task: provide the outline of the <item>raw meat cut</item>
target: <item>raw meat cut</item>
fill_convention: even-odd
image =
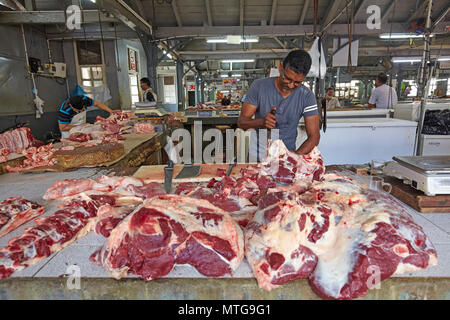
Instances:
[[[92,190],[102,192],[112,192],[123,195],[134,195],[134,192],[126,190],[131,186],[139,188],[145,186],[141,180],[131,177],[101,176],[96,179],[69,179],[62,181],[56,181],[53,186],[48,189],[43,197],[44,200],[64,200],[64,198],[72,196]],[[156,189],[156,185],[152,185],[152,189]],[[136,193],[139,193],[138,188]]]
[[[240,178],[226,177],[223,170],[219,170],[217,174],[219,178],[214,178],[205,186],[201,186],[191,183],[183,183],[178,186],[175,193],[179,195],[184,195],[195,198],[207,200],[216,206],[228,212],[241,227],[245,227],[252,218],[257,208],[258,199],[269,190],[287,190],[299,192],[303,192],[308,189],[314,180],[320,180],[323,175],[324,171],[323,161],[320,153],[317,148],[307,155],[298,155],[288,150],[284,145],[282,141],[278,140],[271,143],[267,158],[260,164],[242,169]]]
[[[113,229],[136,208],[133,206],[124,206],[104,205],[98,210],[97,217],[97,222],[95,228],[95,233],[102,235],[106,238],[108,238]]]
[[[4,133],[0,134],[0,149],[5,149],[9,151],[9,153],[21,153],[26,149],[30,147],[39,147],[42,143],[36,140],[35,140],[31,132],[30,128],[23,127],[14,130],[8,131]]]
[[[84,199],[74,200],[67,204],[61,209],[49,216],[39,218],[35,220],[36,226],[25,229],[25,233],[20,237],[11,239],[6,247],[0,249],[0,279],[8,277],[15,272],[22,270],[28,266],[36,263],[56,252],[64,248],[93,230],[97,219],[97,211],[101,205],[112,202],[105,196],[94,201],[85,195]]]
[[[55,149],[52,143],[47,145],[44,145],[38,148],[34,147],[28,148],[24,153],[27,159],[24,160],[23,164],[13,167],[7,166],[7,170],[10,172],[19,172],[28,170],[40,167],[47,167],[52,166],[56,164],[56,160],[54,157]]]
[[[309,277],[312,288],[321,298],[336,299],[351,299],[362,296],[379,281],[383,280],[396,273],[417,271],[437,264],[437,256],[434,247],[403,206],[389,195],[366,189],[348,178],[328,173],[322,181],[314,183],[311,189],[300,195],[294,192],[276,192],[267,194],[259,201],[259,209],[245,231],[246,255],[261,288],[270,290],[293,279]]]
[[[226,212],[212,205],[208,201],[173,195],[166,195],[148,199],[113,230],[104,247],[91,256],[91,260],[105,268],[114,278],[119,279],[130,273],[138,275],[143,279],[150,280],[167,275],[176,264],[190,264],[205,276],[214,277],[229,274],[238,267],[243,258],[244,248],[242,231]]]
[[[134,126],[134,133],[137,134],[148,134],[153,133],[155,132],[155,128],[153,124],[150,122],[136,122]]]
[[[1,202],[0,203],[0,237],[5,235],[14,230],[21,225],[41,215],[44,211],[44,207],[34,202],[29,201],[21,197],[11,197],[6,200]]]
[[[98,116],[95,122],[97,124],[101,123],[102,124],[106,123],[113,124],[118,124],[122,126],[123,126],[129,123],[131,118],[134,116],[134,112],[130,111],[123,111],[121,112],[117,112],[113,113],[110,117],[106,119]]]
[[[275,140],[270,145],[268,151],[268,155],[261,165],[259,165],[260,175],[273,177],[277,185],[290,185],[298,183],[304,184],[306,182],[319,181],[324,173],[325,169],[320,152],[316,146],[308,155],[299,155],[293,152],[289,151],[281,140]]]

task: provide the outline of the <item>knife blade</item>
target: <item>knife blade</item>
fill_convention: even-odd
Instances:
[[[226,176],[228,176],[228,178],[231,174],[232,170],[236,165],[237,161],[236,160],[238,159],[234,158],[232,164],[231,162],[227,171]]]
[[[164,188],[167,194],[170,194],[172,188],[172,184],[173,172],[174,165],[173,161],[169,160],[168,166],[164,168],[164,172],[165,176],[164,181]]]

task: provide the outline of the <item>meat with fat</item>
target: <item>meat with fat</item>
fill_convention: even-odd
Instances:
[[[211,277],[216,277],[229,274],[238,267],[243,258],[244,252],[243,234],[241,230],[228,213],[212,205],[208,201],[173,195],[164,195],[147,200],[116,227],[111,233],[105,246],[90,257],[92,261],[104,267],[114,278],[119,279],[130,273],[135,274],[147,281],[165,276],[173,269],[176,264],[189,264],[202,274]]]
[[[11,197],[1,202],[0,203],[0,237],[5,235],[14,230],[25,223],[41,215],[44,211],[44,207],[34,202],[25,199],[21,197]]]
[[[261,288],[270,290],[296,278],[309,278],[311,286],[320,297],[331,299],[351,299],[363,296],[380,281],[399,273],[421,270],[437,264],[437,256],[434,247],[403,206],[389,195],[365,189],[350,179],[335,175],[326,175],[323,181],[315,182],[310,190],[302,194],[283,192],[268,193],[259,201],[259,209],[245,231],[246,255]]]

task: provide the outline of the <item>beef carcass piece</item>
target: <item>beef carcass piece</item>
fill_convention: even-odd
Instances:
[[[31,147],[22,153],[28,158],[23,161],[23,164],[13,167],[7,166],[7,170],[10,172],[19,172],[24,171],[35,168],[40,167],[52,166],[56,164],[56,160],[54,156],[55,149],[52,143],[47,145],[45,145],[38,147]]]
[[[277,185],[292,185],[298,183],[303,184],[306,182],[319,181],[324,174],[325,170],[320,152],[316,146],[308,155],[299,155],[293,152],[289,151],[281,140],[275,140],[270,145],[268,149],[268,154],[264,161],[259,166],[260,175],[273,177]]]
[[[123,111],[121,112],[116,112],[106,119],[98,116],[96,119],[95,124],[102,124],[106,123],[113,124],[118,124],[122,126],[128,123],[135,113],[131,111]]]
[[[119,279],[130,273],[138,275],[145,280],[150,280],[162,277],[168,274],[176,264],[189,264],[195,268],[203,275],[214,277],[229,274],[238,267],[243,258],[244,252],[244,245],[242,232],[238,226],[226,212],[212,205],[207,201],[172,195],[166,195],[148,199],[113,230],[104,247],[91,256],[92,261],[104,267],[114,278]]]
[[[41,215],[44,211],[44,207],[34,202],[25,199],[21,197],[11,197],[6,200],[1,202],[0,203],[0,237],[1,237],[16,229],[21,225]]]
[[[268,291],[292,279],[309,277],[311,286],[320,297],[330,299],[351,299],[363,296],[375,285],[377,280],[381,281],[395,274],[420,270],[437,264],[437,256],[434,247],[423,232],[422,228],[415,223],[404,207],[389,195],[365,189],[355,183],[350,179],[335,175],[325,175],[324,181],[314,183],[310,190],[301,195],[284,193],[270,193],[260,200],[260,209],[248,226],[245,234],[246,242],[246,255],[260,286]]]
[[[83,133],[81,132],[71,133],[68,139],[69,140],[73,142],[77,142],[81,143],[93,140],[93,138],[91,134]]]
[[[35,140],[31,132],[30,128],[23,127],[14,130],[8,131],[0,135],[0,149],[7,149],[11,153],[16,153],[14,152],[20,153],[30,147],[38,147],[41,145],[41,141]]]
[[[45,200],[55,200],[73,196],[85,192],[92,190],[103,192],[111,192],[113,191],[118,194],[131,195],[134,193],[127,190],[131,185],[138,188],[145,186],[141,180],[131,177],[115,177],[102,176],[96,179],[76,179],[60,181],[56,181],[53,186],[49,188],[43,198]]]
[[[133,130],[135,134],[148,134],[153,133],[155,132],[155,128],[153,124],[150,122],[137,122],[136,124],[135,122],[134,128]]]
[[[25,229],[24,233],[21,237],[11,239],[6,247],[0,249],[0,279],[8,277],[12,274],[38,262],[56,252],[66,247],[78,239],[94,229],[96,221],[98,208],[113,201],[105,196],[95,200],[85,196],[83,200],[79,199],[66,204],[63,208],[49,216],[36,219],[36,226]]]
[[[200,186],[194,183],[182,183],[177,186],[175,194],[179,195],[188,196],[193,198],[207,200],[212,204],[229,213],[234,220],[235,220],[243,229],[256,211],[256,207],[250,200],[252,193],[244,188],[231,190],[226,185],[230,186],[232,184],[236,187],[237,184],[235,178],[225,177],[221,180],[212,179],[208,184],[208,186]]]

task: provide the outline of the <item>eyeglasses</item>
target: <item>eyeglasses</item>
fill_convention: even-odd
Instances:
[[[289,83],[289,84],[292,83],[297,87],[301,85],[303,81],[295,81],[291,79],[285,75],[285,69],[282,69],[281,78],[282,76],[283,81],[285,81]]]

